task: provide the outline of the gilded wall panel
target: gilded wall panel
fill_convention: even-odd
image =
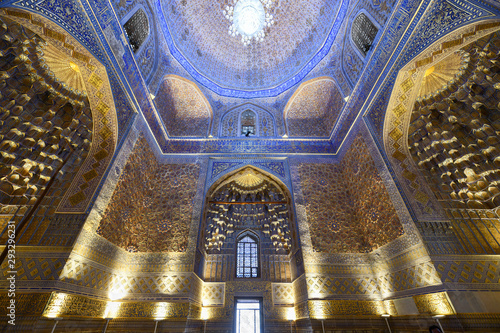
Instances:
[[[405,232],[379,173],[361,136],[357,136],[341,162],[337,164],[300,164],[298,168],[303,195],[306,203],[306,210],[313,248],[314,252],[337,253],[368,253],[397,238]]]
[[[441,280],[444,282],[460,283],[467,284],[500,284],[500,261],[496,260],[483,260],[479,261],[476,259],[470,258],[470,260],[449,260],[453,258],[436,258],[434,264]]]
[[[316,300],[314,301],[308,301],[310,317],[316,319],[327,319],[345,315],[358,316],[379,316],[382,314],[396,315],[397,314],[393,301],[368,301],[346,300]]]
[[[187,318],[189,314],[189,303],[157,302],[119,302],[105,301],[91,298],[84,296],[61,293],[53,293],[43,314],[46,317],[73,317],[96,318],[158,318],[170,320],[182,320]]]
[[[453,308],[448,299],[446,292],[439,293],[412,296],[418,309],[421,314],[437,315],[449,315],[454,314]]]
[[[196,164],[158,164],[153,153],[146,140],[142,136],[137,142],[130,156],[99,226],[96,233],[129,252],[185,252],[188,244],[189,229],[193,212],[193,199],[196,193],[200,167]]]
[[[293,305],[295,301],[294,292],[292,283],[272,283],[272,293],[273,303],[275,306],[286,305]]]
[[[15,298],[9,297],[8,293],[3,293],[3,291],[0,295],[0,307],[5,310],[11,303],[11,299],[15,299],[16,303],[15,304],[16,316],[40,316],[43,312],[46,305],[50,298],[51,294],[49,293],[26,293],[16,292]]]
[[[441,282],[434,266],[430,261],[411,266],[401,270],[380,275],[376,279],[382,293],[382,294],[391,293],[422,287],[441,284]]]
[[[327,297],[333,295],[378,295],[380,291],[377,279],[371,276],[361,277],[334,277],[326,275],[319,275],[311,277],[307,277],[308,296],[312,298],[318,298]]]
[[[224,306],[225,292],[225,282],[220,283],[216,282],[204,282],[203,285],[202,298],[203,306]]]

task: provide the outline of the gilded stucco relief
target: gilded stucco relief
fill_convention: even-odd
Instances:
[[[480,38],[497,29],[498,23],[493,22],[465,27],[435,44],[431,48],[400,72],[389,106],[389,111],[385,124],[385,145],[405,191],[412,197],[412,207],[417,213],[420,221],[417,225],[422,232],[425,239],[431,239],[439,235],[447,242],[443,248],[430,247],[437,253],[498,253],[498,228],[496,176],[497,143],[495,110],[499,92],[494,88],[497,78],[494,62],[498,40],[496,33]],[[425,221],[441,221],[446,218],[450,220],[439,225],[427,225]]]
[[[308,222],[314,251],[329,253],[368,253],[403,235],[403,228],[384,185],[372,160],[369,152],[361,137],[357,137],[344,157],[342,161],[337,164],[303,164],[299,166],[300,180],[305,201]]]
[[[145,139],[140,137],[130,156],[98,229],[97,233],[113,243],[131,252],[185,252],[187,245],[193,207],[193,198],[196,191],[197,179],[199,175],[199,166],[195,164],[159,164]]]

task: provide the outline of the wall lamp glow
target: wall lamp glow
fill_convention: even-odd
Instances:
[[[442,333],[445,333],[441,324],[439,320],[439,318],[442,318],[446,316],[444,315],[436,315],[431,317],[434,319],[435,319],[440,328]]]
[[[388,320],[388,319],[390,316],[390,314],[383,314],[380,316],[384,318],[388,328],[389,332],[390,333],[392,333]]]
[[[293,323],[296,319],[295,308],[293,307],[291,307],[287,309],[287,314],[286,316],[290,323],[290,332],[293,333]]]
[[[52,329],[51,333],[54,333],[57,325],[59,321],[60,321],[64,318],[56,317],[55,318],[51,318],[55,321],[54,324],[54,325]]]

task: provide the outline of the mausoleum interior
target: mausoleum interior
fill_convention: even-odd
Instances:
[[[2,0],[0,10],[0,332],[159,332],[310,333],[427,332],[433,324],[443,332],[500,332],[500,1],[490,0]]]

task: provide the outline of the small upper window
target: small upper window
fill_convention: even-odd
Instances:
[[[378,29],[372,21],[364,13],[360,13],[355,19],[352,25],[351,32],[351,36],[352,40],[361,53],[365,56],[369,51],[378,32]]]
[[[236,277],[241,278],[255,278],[259,276],[258,244],[256,239],[247,235],[240,239],[237,243],[237,254]]]
[[[131,46],[134,52],[137,52],[142,44],[146,39],[149,33],[149,23],[146,14],[142,8],[139,8],[130,18],[123,26],[128,39]]]
[[[250,110],[245,110],[241,115],[241,135],[248,136],[254,136],[256,133],[256,116],[254,112]]]

